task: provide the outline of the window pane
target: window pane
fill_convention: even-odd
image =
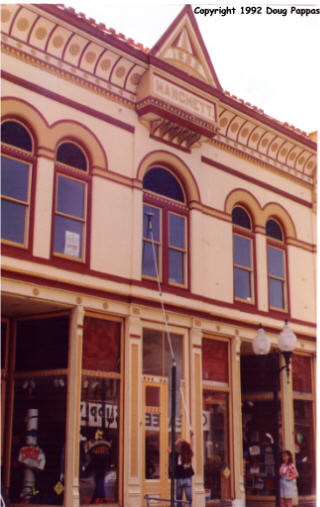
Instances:
[[[66,405],[67,379],[66,375],[51,375],[46,377],[20,378],[15,379],[14,397],[12,447],[11,454],[10,499],[14,504],[19,504],[56,505],[58,498],[53,488],[64,476],[65,452]],[[63,491],[58,500],[63,504]],[[26,466],[31,463],[31,467]]]
[[[235,297],[248,300],[251,300],[250,273],[248,271],[240,269],[241,268],[235,268],[234,271],[234,285]]]
[[[82,365],[83,369],[106,371],[120,372],[120,323],[91,317],[85,317],[84,322],[83,347],[83,352]]]
[[[297,482],[298,493],[302,496],[315,494],[315,446],[313,420],[313,405],[312,401],[298,400],[294,400],[295,437],[295,449],[296,465],[299,475]]]
[[[58,148],[57,155],[57,161],[61,162],[67,165],[86,171],[87,165],[86,159],[79,147],[72,143],[64,143]]]
[[[160,407],[160,391],[159,387],[150,386],[146,386],[146,392],[145,390],[146,400],[146,405],[150,407]]]
[[[272,441],[274,437],[274,419],[272,416],[274,409],[272,401],[251,401],[243,403],[242,413],[243,427],[243,437],[244,435],[243,447],[245,467],[245,474],[246,494],[252,496],[273,496],[275,493],[275,468]],[[252,505],[258,505],[259,502],[253,502]]]
[[[31,138],[29,134],[25,128],[20,124],[16,122],[12,121],[7,121],[2,124],[1,129],[1,140],[5,143],[25,150],[31,152],[32,150],[32,143]]]
[[[185,221],[184,217],[169,213],[169,242],[170,246],[172,246],[183,249],[185,248]]]
[[[228,394],[207,390],[203,392],[203,431],[204,453],[204,478],[207,500],[230,498],[230,488],[231,482],[230,475],[222,473],[230,469],[229,447],[228,416]]]
[[[248,215],[243,208],[239,207],[237,207],[232,210],[232,223],[238,225],[239,225],[248,229],[251,229],[251,224],[250,219]]]
[[[234,234],[233,237],[234,259],[234,264],[249,268],[251,267],[251,241],[248,239],[238,235]]]
[[[228,347],[227,343],[222,342],[210,339],[204,338],[202,342],[202,350],[203,372],[203,380],[217,381],[219,382],[228,383]]]
[[[149,242],[143,241],[142,264],[142,271],[143,275],[149,276],[155,278],[157,277],[157,273],[155,268],[154,261],[153,247],[151,242]],[[157,245],[154,245],[157,267],[158,270],[158,253],[159,249]]]
[[[160,219],[160,210],[157,208],[146,205],[144,205],[143,210],[144,210],[143,217],[143,237],[146,238],[151,239],[151,235],[150,231],[148,227],[149,222],[146,214],[148,213],[152,214],[151,218],[151,222],[153,235],[153,239],[158,242],[160,237],[159,231]]]
[[[64,254],[76,257],[81,257],[82,233],[83,226],[82,222],[59,216],[55,216],[55,226],[54,249],[55,252]]]
[[[169,249],[169,281],[172,282],[182,284],[184,283],[184,253],[182,252],[177,251]]]
[[[157,330],[145,329],[143,331],[143,373],[145,374],[162,375],[162,332]]]
[[[145,416],[145,447],[146,451],[145,460],[145,475],[146,479],[160,479],[160,414],[154,413],[146,413]]]
[[[172,344],[172,346],[176,361],[176,373],[177,379],[182,378],[183,372],[183,336],[170,333],[170,337]],[[170,347],[169,346],[167,334],[165,332],[164,336],[165,348],[165,376],[169,377],[171,373],[172,360]]]
[[[19,321],[17,325],[16,350],[16,371],[49,370],[63,368],[67,368],[68,364],[68,349],[69,319],[68,315],[59,317],[44,319],[34,319]]]
[[[282,232],[280,226],[273,220],[268,220],[266,226],[266,232],[267,236],[275,238],[280,240],[284,239],[282,237]]]
[[[176,200],[184,203],[184,198],[182,190],[179,183],[176,179],[170,172],[165,170],[161,168],[154,168],[147,172],[144,177],[143,182],[143,188]]]
[[[1,159],[1,192],[3,196],[11,197],[11,198],[26,202],[28,201],[28,188],[29,168],[28,164],[8,157],[2,156]]]
[[[278,249],[273,248],[269,246],[268,249],[268,269],[269,275],[275,276],[280,278],[284,278],[284,272],[283,251]]]
[[[104,504],[108,502],[116,503],[118,499],[119,457],[119,435],[120,379],[83,375],[82,380],[82,386],[80,412],[81,416],[80,422],[81,426],[79,462],[80,504],[85,505],[95,503]],[[92,502],[93,497],[97,500]]]
[[[280,281],[275,279],[269,278],[269,305],[273,307],[280,308],[284,308],[283,286],[283,282]]]
[[[19,204],[1,199],[1,238],[18,243],[23,244],[25,239],[25,217],[27,206]]]
[[[292,359],[292,371],[293,387],[293,391],[300,393],[312,393],[312,386],[311,363],[310,358],[293,354]]]
[[[61,176],[58,176],[58,181],[57,211],[66,214],[79,218],[84,218],[85,186],[82,182]]]

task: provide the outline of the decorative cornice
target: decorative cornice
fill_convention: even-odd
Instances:
[[[224,151],[230,152],[243,159],[251,162],[258,166],[266,168],[278,174],[280,173],[285,176],[293,179],[297,181],[301,184],[305,186],[309,189],[314,187],[313,178],[305,176],[305,179],[301,179],[300,175],[295,171],[289,168],[282,168],[276,167],[272,164],[272,160],[265,161],[257,157],[261,156],[258,152],[254,154],[243,151],[239,149],[239,145],[236,143],[233,145],[225,143],[216,137],[208,141],[212,144],[216,146]]]

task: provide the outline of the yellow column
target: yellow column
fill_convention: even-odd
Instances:
[[[125,400],[124,443],[124,504],[128,507],[141,507],[142,503],[142,461],[143,457],[141,452],[142,446],[142,388],[141,384],[142,374],[142,324],[139,316],[140,312],[140,308],[134,307],[130,310],[132,314],[126,318],[125,329],[125,356],[126,360],[125,387]]]
[[[229,440],[234,442],[233,450],[234,472],[234,498],[233,505],[239,507],[244,507],[245,503],[244,473],[243,462],[242,422],[242,412],[241,381],[240,358],[241,339],[238,335],[232,340],[231,347],[231,354],[232,386],[232,397],[233,427],[232,425],[233,437]]]
[[[80,425],[81,378],[82,350],[84,311],[83,306],[77,306],[72,311],[69,338],[69,372],[68,376],[67,409],[66,441],[65,452],[65,480],[64,503],[64,507],[79,507],[79,447]]]
[[[202,331],[199,322],[199,327],[193,327],[190,332],[191,358],[190,378],[189,382],[191,394],[191,405],[192,425],[194,433],[193,438],[193,448],[194,454],[193,465],[195,473],[193,481],[193,503],[198,507],[203,507],[205,504],[205,496],[203,476],[203,442],[202,419],[203,406],[202,399]]]

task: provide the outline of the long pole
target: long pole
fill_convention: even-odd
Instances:
[[[172,376],[171,381],[172,379],[171,386],[171,478],[170,499],[170,503],[171,507],[174,507],[175,503],[175,494],[174,490],[175,480],[175,463],[176,459],[175,452],[175,442],[176,438],[175,433],[176,404],[176,363],[175,358],[172,363],[171,376]]]
[[[274,350],[272,355],[273,357],[273,393],[274,415],[274,448],[275,476],[275,506],[280,507],[280,482],[279,478],[280,458],[279,425],[279,398],[280,376],[279,361],[277,352]]]

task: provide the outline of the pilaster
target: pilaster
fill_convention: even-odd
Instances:
[[[142,450],[142,391],[141,387],[142,371],[142,323],[140,317],[140,309],[136,307],[131,307],[131,315],[126,318],[125,327],[125,354],[126,360],[125,369],[126,373],[125,378],[125,429],[124,433],[125,437],[124,446],[124,504],[128,507],[141,507],[142,503]]]
[[[202,399],[202,335],[201,324],[196,318],[190,331],[191,368],[190,375],[191,407],[194,435],[193,436],[193,450],[194,452],[193,465],[195,473],[193,481],[193,502],[198,507],[203,507],[205,504],[205,495],[203,477],[203,442],[202,419],[203,406]]]
[[[231,343],[231,366],[232,398],[233,427],[232,425],[233,437],[231,440],[236,444],[233,446],[234,474],[234,496],[233,505],[239,507],[245,507],[245,493],[244,480],[242,430],[241,385],[240,353],[241,343],[241,339],[236,330],[236,335]]]
[[[50,255],[51,234],[52,220],[52,206],[54,179],[54,160],[43,156],[40,151],[37,160],[37,172],[35,196],[34,230],[33,247],[33,255],[44,258],[49,259]]]
[[[81,378],[82,354],[84,311],[83,306],[77,306],[72,310],[69,337],[69,368],[67,398],[67,419],[66,436],[65,459],[65,479],[64,504],[67,507],[79,507],[79,449],[80,425]]]

